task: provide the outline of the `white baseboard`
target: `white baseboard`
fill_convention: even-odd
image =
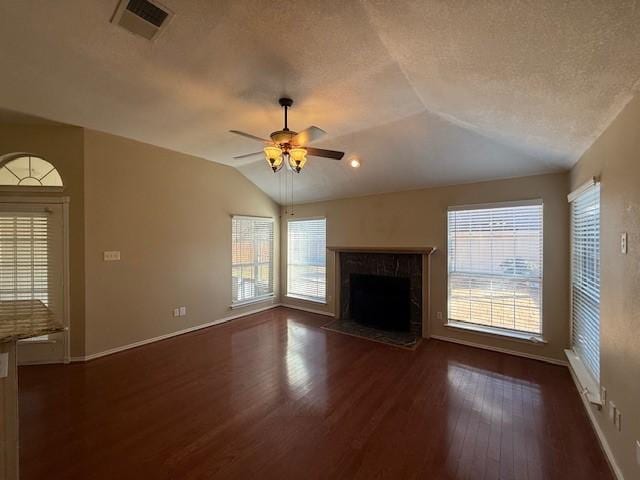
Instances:
[[[570,365],[569,369],[572,378],[586,411],[590,421],[609,464],[617,480],[624,480],[624,477],[616,461],[612,451],[602,429],[600,427],[589,401],[586,396],[581,394],[582,389],[579,380]]]
[[[561,360],[543,356],[507,349],[487,345],[449,337],[435,335],[431,335],[430,338],[450,342],[472,347],[503,353],[507,354],[531,359],[562,366],[568,366],[568,362]]]
[[[284,307],[288,308],[295,309],[311,313],[318,314],[331,317],[336,317],[333,313],[325,311],[310,308],[298,305],[282,303],[278,305]]]
[[[222,324],[238,318],[243,317],[281,306],[278,302],[267,306],[232,315],[216,320],[177,331],[151,338],[143,340],[122,346],[85,356],[72,357],[70,362],[85,362],[109,355],[127,350],[170,338],[188,333],[213,326]]]

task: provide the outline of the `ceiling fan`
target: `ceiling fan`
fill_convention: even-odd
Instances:
[[[306,146],[310,143],[326,135],[325,131],[315,126],[310,127],[300,132],[296,132],[288,128],[288,110],[293,104],[293,100],[289,98],[279,98],[279,104],[284,110],[284,128],[270,134],[271,141],[247,133],[235,130],[229,132],[265,143],[263,151],[232,157],[236,159],[241,159],[259,155],[263,155],[274,173],[280,170],[284,164],[293,171],[300,173],[307,160],[307,155],[338,160],[343,158],[345,152],[317,148]]]

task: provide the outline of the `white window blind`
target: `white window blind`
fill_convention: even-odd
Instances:
[[[234,216],[232,220],[232,303],[238,303],[273,295],[273,219],[269,218],[248,217]]]
[[[315,301],[325,301],[326,295],[326,219],[310,219],[308,220],[292,220],[288,222],[288,242],[287,295]]]
[[[484,207],[470,207],[450,208],[448,214],[448,317],[450,322],[460,322],[535,334],[542,334],[542,271],[543,249],[543,207],[540,201],[492,205]]]
[[[49,270],[48,251],[49,247],[48,234],[48,218],[46,213],[37,214],[19,213],[21,214],[1,213],[0,218],[0,301],[39,300],[47,306],[49,302]]]
[[[599,381],[600,367],[600,353],[599,349],[600,337],[600,192],[599,183],[594,183],[573,198],[571,202],[571,302],[572,328],[572,347],[574,351],[595,379]]]

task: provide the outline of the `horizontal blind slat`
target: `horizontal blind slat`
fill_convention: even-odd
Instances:
[[[600,370],[599,361],[600,323],[600,186],[596,183],[583,192],[571,202],[571,250],[572,254],[571,263],[572,274],[571,281],[571,298],[572,346],[574,350],[594,377],[599,380]]]
[[[449,319],[459,321],[532,333],[541,333],[542,269],[542,205],[521,205],[448,211],[448,262],[449,282],[448,286],[449,300],[448,305]]]
[[[288,221],[287,278],[287,294],[323,302],[326,298],[326,219],[309,219],[307,220],[292,220]]]

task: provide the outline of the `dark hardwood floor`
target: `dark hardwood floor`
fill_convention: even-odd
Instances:
[[[82,364],[20,368],[21,478],[26,480],[57,479],[425,479],[612,479],[611,475],[567,368],[433,340],[423,343],[413,352],[327,331],[320,328],[329,318],[281,308]]]

